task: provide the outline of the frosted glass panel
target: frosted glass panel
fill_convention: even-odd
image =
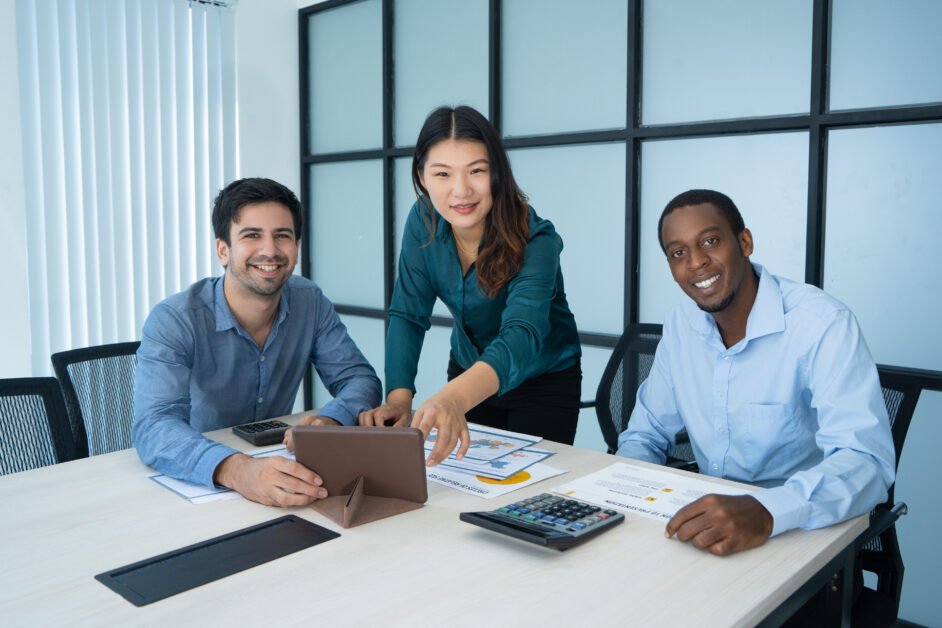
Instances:
[[[646,125],[809,112],[810,95],[812,1],[734,0],[707,2],[700,0],[647,0],[644,4],[642,123]]]
[[[395,223],[394,230],[395,238],[394,277],[398,275],[399,254],[401,250],[402,236],[408,214],[417,199],[415,191],[412,186],[411,171],[411,157],[406,158],[399,158],[395,160]],[[440,300],[436,300],[432,315],[451,317],[450,312]]]
[[[417,390],[414,405],[416,407],[447,383],[447,368],[450,350],[450,327],[432,326],[425,336],[422,352],[420,357],[415,385]],[[340,317],[348,329],[348,332],[375,370],[383,383],[384,396],[386,392],[385,385],[384,362],[385,342],[384,320],[344,315]],[[315,407],[322,405],[331,398],[319,378],[315,378]]]
[[[312,277],[334,303],[380,308],[384,308],[383,273],[383,216],[382,171],[380,159],[315,165],[311,169],[311,198],[309,236],[306,246],[311,246]]]
[[[467,104],[488,116],[488,2],[484,0],[396,0],[394,27],[395,104],[394,113],[394,139],[397,146],[414,145],[421,126],[429,112],[440,105]]]
[[[309,18],[310,102],[310,144],[314,153],[321,153],[382,147],[382,37],[380,0],[364,0],[314,14]]]
[[[413,407],[417,407],[447,383],[447,369],[450,352],[450,341],[451,327],[432,326],[426,334],[419,362],[417,375],[415,383],[416,391]]]
[[[585,331],[619,334],[623,331],[624,292],[625,176],[625,144],[618,143],[547,148],[518,149],[510,152],[514,174],[538,215],[552,221],[564,244],[561,260],[567,297],[579,329]]]
[[[942,101],[942,72],[939,67],[942,56],[942,39],[939,28],[942,23],[942,3],[937,0],[908,0],[904,2],[887,2],[883,0],[833,0],[831,32],[831,79],[830,108],[834,110],[912,104]]]
[[[408,214],[417,199],[416,193],[413,187],[411,176],[411,157],[394,159],[394,189],[395,223],[394,227],[395,243],[395,268],[398,269],[398,263],[402,240],[403,232]]]
[[[877,362],[942,371],[942,334],[939,329],[939,313],[942,309],[942,275],[937,271],[939,235],[942,231],[942,179],[938,176],[942,169],[942,123],[832,131],[829,138],[824,286],[832,295],[845,302],[857,315]]]
[[[582,365],[583,374],[581,399],[586,400],[595,399],[598,385],[613,349],[583,346]],[[580,447],[597,451],[606,452],[607,448],[599,424],[595,408],[588,408],[580,410],[574,445]]]
[[[640,273],[640,322],[662,323],[674,305],[688,298],[674,282],[656,233],[658,220],[666,204],[679,193],[694,188],[715,189],[729,196],[738,207],[754,237],[755,249],[751,259],[767,267],[772,273],[798,281],[804,281],[807,211],[807,173],[808,135],[803,132],[682,140],[644,142],[642,150]]]
[[[591,4],[561,0],[510,0],[502,3],[503,131],[508,136],[610,128],[624,128],[626,123],[627,59],[627,3],[623,0],[594,0]]]
[[[382,381],[384,376],[384,320],[354,316],[340,315],[341,320],[346,327],[349,335],[354,341],[367,360],[373,367]],[[314,408],[321,407],[332,398],[318,376],[313,379],[315,383],[314,392]]]
[[[916,625],[930,626],[939,625],[942,615],[938,601],[938,566],[942,561],[942,545],[934,541],[938,535],[938,523],[942,516],[942,502],[938,498],[938,451],[942,438],[942,392],[924,391],[920,397],[907,437],[905,447],[898,468],[895,499],[906,503],[911,511],[920,515],[903,517],[897,524],[901,552],[905,559],[906,576],[901,601],[899,616]]]

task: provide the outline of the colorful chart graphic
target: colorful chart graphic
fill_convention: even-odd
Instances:
[[[513,475],[512,475],[505,479],[501,480],[478,475],[476,477],[477,480],[488,484],[505,485],[516,484],[528,481],[532,477],[531,474],[526,471],[521,471]]]

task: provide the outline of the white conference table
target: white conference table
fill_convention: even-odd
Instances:
[[[867,526],[866,516],[821,530],[788,532],[753,550],[720,559],[663,535],[663,523],[635,515],[591,541],[562,553],[501,536],[457,520],[460,511],[493,509],[528,495],[536,494],[617,461],[615,457],[545,441],[539,446],[559,452],[547,462],[569,472],[489,501],[429,482],[429,500],[422,509],[345,530],[306,506],[280,510],[241,499],[192,504],[146,478],[150,471],[131,449],[0,478],[0,625],[232,625],[267,624],[457,626],[615,623],[636,626],[754,626],[773,611],[795,606],[793,594],[814,578],[826,577],[835,564],[846,565],[850,544]],[[340,533],[341,537],[145,606],[137,608],[93,578],[97,574],[285,515],[294,514]],[[253,449],[224,429],[209,436],[241,449]]]

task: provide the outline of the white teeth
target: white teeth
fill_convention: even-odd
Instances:
[[[694,284],[697,287],[702,289],[706,288],[710,286],[718,280],[719,275],[717,275],[702,281]]]

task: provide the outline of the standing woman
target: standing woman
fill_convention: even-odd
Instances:
[[[551,223],[538,217],[515,182],[506,152],[492,124],[473,107],[438,108],[430,114],[419,133],[412,164],[412,180],[419,198],[408,215],[403,237],[398,276],[392,298],[386,344],[386,404],[360,414],[360,425],[409,425],[419,356],[436,297],[441,299],[454,317],[447,384],[418,407],[412,423],[427,435],[434,427],[439,436],[427,463],[433,466],[445,458],[460,439],[460,458],[470,445],[467,421],[522,432],[569,444],[574,441],[581,388],[580,345],[575,322],[566,300],[559,258],[564,244]]]

